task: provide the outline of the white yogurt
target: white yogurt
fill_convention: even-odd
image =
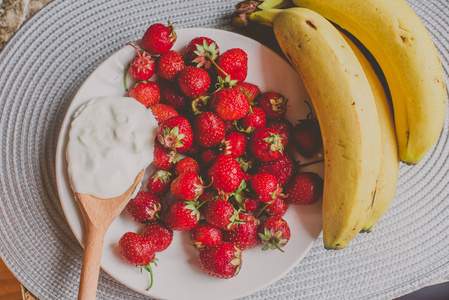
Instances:
[[[104,199],[116,197],[124,193],[133,183],[137,175],[153,161],[154,138],[158,124],[151,111],[133,98],[125,97],[100,97],[91,100],[79,108],[75,113],[72,119],[67,148],[68,171],[70,175],[72,187],[76,192],[90,195]]]

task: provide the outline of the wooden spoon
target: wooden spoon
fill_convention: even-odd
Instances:
[[[110,225],[123,210],[129,201],[138,183],[141,182],[144,173],[143,169],[137,176],[131,187],[124,193],[118,197],[107,199],[101,199],[88,195],[74,192],[84,220],[86,231],[86,235],[79,290],[78,297],[79,300],[94,300],[96,296],[100,266],[101,257],[104,239],[106,232]]]

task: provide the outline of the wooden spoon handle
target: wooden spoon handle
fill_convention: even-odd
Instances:
[[[79,300],[95,300],[99,275],[101,258],[103,245],[106,229],[92,226],[87,228],[86,229],[86,241],[83,258],[80,282],[78,297]]]

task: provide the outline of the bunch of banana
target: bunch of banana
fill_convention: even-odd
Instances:
[[[440,134],[444,120],[446,95],[443,71],[434,46],[424,27],[410,8],[401,0],[292,0],[297,5],[309,8],[286,8],[286,0],[282,3],[278,0],[264,0],[263,10],[259,7],[253,12],[245,12],[245,19],[239,11],[239,22],[249,20],[272,26],[279,45],[300,76],[311,98],[321,128],[325,153],[325,171],[323,199],[323,237],[325,249],[342,249],[361,231],[370,231],[388,209],[395,195],[399,166],[399,159],[407,163],[417,163],[433,145]],[[389,85],[394,107],[394,121],[386,94],[371,65],[353,43],[336,29],[326,18],[346,29],[364,43],[380,64]],[[272,9],[269,5],[279,7],[284,9]]]

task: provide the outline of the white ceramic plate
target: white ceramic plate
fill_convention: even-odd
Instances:
[[[121,260],[117,246],[118,241],[125,232],[130,231],[139,232],[143,226],[134,222],[125,211],[113,222],[106,234],[102,256],[101,267],[114,278],[131,289],[152,297],[166,299],[234,299],[251,294],[266,287],[280,279],[300,262],[312,247],[321,230],[322,223],[321,214],[321,202],[308,206],[291,206],[284,217],[290,225],[292,236],[283,253],[277,250],[262,251],[261,246],[243,251],[243,263],[241,271],[235,278],[224,280],[208,276],[200,269],[196,252],[190,244],[188,232],[175,232],[173,242],[167,250],[157,254],[158,266],[153,268],[154,278],[154,287],[148,292],[144,291],[148,284],[148,275],[140,273],[139,269],[126,264]],[[242,48],[248,54],[249,62],[247,81],[258,85],[262,91],[278,91],[289,99],[289,108],[286,117],[294,124],[307,115],[308,109],[303,100],[309,99],[300,79],[292,67],[282,58],[270,49],[251,39],[228,31],[202,28],[177,29],[178,39],[173,48],[183,53],[190,40],[201,35],[214,39],[220,47],[221,52],[231,48]],[[72,114],[83,103],[96,96],[126,96],[123,81],[123,69],[135,55],[135,50],[128,46],[118,51],[102,63],[85,81],[73,99],[63,122],[58,142],[56,161],[56,173],[60,200],[67,220],[76,238],[84,245],[84,227],[83,220],[69,185],[65,155],[69,127]],[[317,173],[323,176],[323,165],[319,163],[303,168]],[[302,162],[308,162],[296,153],[292,153],[294,157]],[[128,76],[128,84],[133,80]]]

